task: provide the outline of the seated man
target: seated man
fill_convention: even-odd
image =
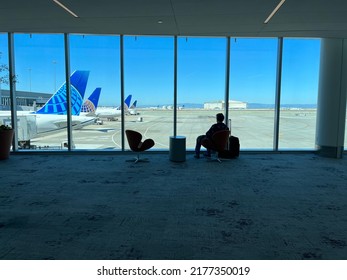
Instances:
[[[229,129],[226,124],[223,123],[224,119],[224,115],[222,113],[218,113],[216,116],[216,120],[217,122],[211,126],[209,130],[207,131],[205,135],[201,135],[197,137],[196,142],[195,153],[194,157],[196,158],[200,158],[200,154],[201,144],[202,140],[207,137],[207,138],[211,139],[213,134],[218,131],[223,130],[229,130]],[[205,155],[205,156],[210,157],[211,155],[211,151],[209,150],[208,149]]]

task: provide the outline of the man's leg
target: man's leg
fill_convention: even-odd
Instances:
[[[196,158],[199,158],[200,156],[201,143],[202,139],[203,139],[207,136],[203,135],[199,135],[201,136],[198,136],[196,140],[195,155]]]
[[[209,157],[211,157],[211,149],[207,149],[209,148],[205,149],[207,150],[205,154],[204,152],[204,156]]]

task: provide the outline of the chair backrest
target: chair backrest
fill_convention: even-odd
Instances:
[[[223,130],[215,132],[212,136],[213,145],[214,145],[217,151],[222,151],[226,149],[227,147],[229,137],[230,133],[230,131],[228,130]]]
[[[126,134],[130,149],[134,151],[137,151],[138,149],[138,147],[142,139],[142,135],[139,132],[131,130],[126,130],[125,132]]]

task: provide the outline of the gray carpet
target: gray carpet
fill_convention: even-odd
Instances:
[[[11,155],[10,160],[0,161],[0,259],[247,259],[347,259],[347,159],[327,159],[309,153],[305,154],[242,154],[239,159],[225,161],[221,164],[203,159],[196,160],[189,154],[185,163],[169,162],[167,154],[148,154],[149,162],[134,164],[127,161],[131,155]]]

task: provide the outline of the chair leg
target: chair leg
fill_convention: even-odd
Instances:
[[[218,152],[213,150],[211,152],[211,157],[206,159],[209,159],[207,160],[214,161],[219,161],[217,162],[222,163],[222,160],[219,156]]]
[[[137,163],[139,160],[140,162],[140,159],[139,154],[135,154],[137,155],[132,159],[125,160],[128,162],[130,162]]]
[[[135,164],[139,162],[148,162],[148,159],[144,158],[140,158],[140,153],[137,153],[137,154],[134,161]]]
[[[212,159],[219,162],[220,163],[222,163],[222,159],[220,158],[219,157],[217,153],[215,158]]]

